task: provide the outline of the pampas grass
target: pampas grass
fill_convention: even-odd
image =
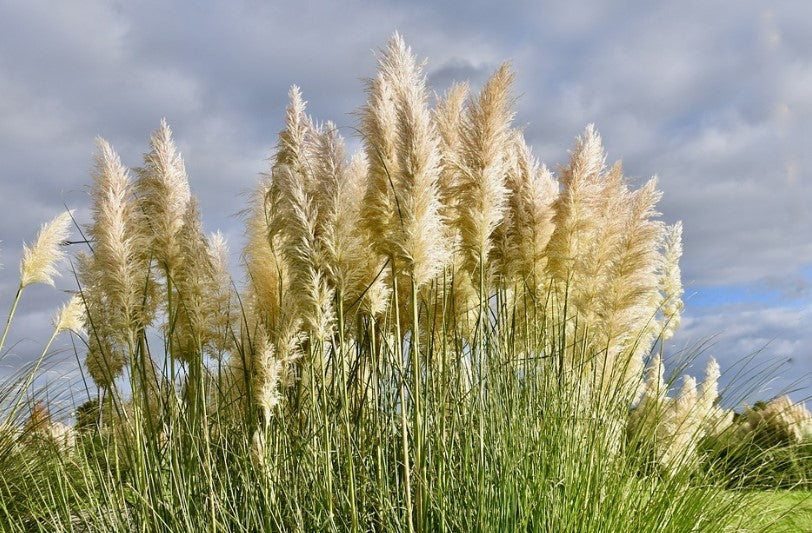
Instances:
[[[166,120],[162,119],[160,126],[152,135],[150,141],[150,152],[144,155],[144,166],[135,170],[138,176],[135,187],[139,207],[143,213],[143,220],[147,228],[148,249],[169,278],[173,276],[182,259],[178,235],[184,224],[183,216],[187,211],[190,199],[190,191],[183,160],[174,143],[171,130]]]
[[[59,313],[52,338],[28,374],[0,396],[0,406],[11,405],[0,448],[0,521],[11,530],[160,530],[164,531],[367,530],[735,531],[742,527],[742,495],[722,489],[739,482],[702,468],[709,439],[724,438],[731,414],[718,406],[720,368],[712,361],[700,388],[692,376],[670,397],[661,355],[649,356],[676,329],[682,308],[680,275],[681,225],[665,227],[655,209],[660,196],[654,179],[633,190],[618,163],[608,168],[599,134],[589,125],[566,163],[556,174],[534,157],[521,131],[513,128],[512,70],[503,64],[473,98],[464,83],[453,86],[432,110],[423,66],[397,33],[378,57],[378,74],[366,83],[368,100],[358,114],[362,153],[349,155],[337,125],[308,117],[301,90],[294,85],[268,173],[262,176],[245,209],[244,281],[232,281],[223,234],[207,235],[167,121],[154,132],[134,182],[111,146],[100,139],[93,176],[90,239],[76,260],[79,291]],[[85,366],[92,380],[74,432],[48,420],[50,446],[26,446],[17,416],[58,332],[83,330],[86,336]],[[67,213],[43,229],[35,245],[25,250],[22,284],[53,281],[70,217]],[[764,423],[783,420],[771,406]],[[34,407],[31,419],[45,419],[45,411]]]
[[[492,235],[504,215],[508,192],[505,182],[507,172],[507,158],[511,141],[510,126],[513,116],[510,89],[514,76],[506,63],[486,83],[477,100],[469,103],[460,125],[461,135],[459,172],[456,188],[459,208],[455,222],[460,234],[460,249],[463,255],[465,267],[472,277],[479,280],[480,272],[488,261],[492,246]]]

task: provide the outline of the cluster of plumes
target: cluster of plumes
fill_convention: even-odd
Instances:
[[[140,370],[144,384],[154,391],[160,374],[143,343],[148,328],[161,318],[169,349],[168,356],[187,364],[201,362],[205,356],[221,357],[229,344],[230,326],[235,314],[227,266],[227,245],[219,233],[207,238],[203,232],[196,200],[191,196],[183,160],[175,145],[167,122],[163,120],[150,139],[150,150],[144,157],[144,166],[135,170],[135,181],[107,141],[99,139],[91,192],[93,221],[86,229],[91,251],[78,255],[78,270],[88,338],[87,368],[95,383],[104,390],[110,389],[128,364]]]
[[[607,376],[603,383],[630,383],[642,370],[643,355],[658,338],[669,338],[679,321],[682,291],[679,278],[680,225],[668,228],[656,219],[655,205],[660,196],[653,179],[637,190],[630,189],[618,163],[607,169],[599,135],[589,126],[557,178],[534,157],[513,121],[512,72],[507,64],[500,67],[477,95],[469,96],[467,84],[454,85],[432,109],[423,68],[398,34],[393,37],[379,58],[379,73],[367,83],[368,102],[359,112],[363,151],[349,159],[334,123],[317,123],[307,115],[299,88],[292,87],[286,119],[268,175],[264,177],[247,212],[247,243],[243,255],[248,280],[238,314],[227,271],[227,249],[221,235],[205,237],[183,163],[165,120],[152,136],[143,166],[135,170],[135,181],[108,143],[100,139],[93,177],[93,222],[87,229],[91,249],[77,260],[88,341],[87,367],[95,383],[107,391],[128,365],[138,362],[153,380],[160,376],[144,345],[146,330],[162,318],[170,358],[200,368],[205,357],[221,359],[226,352],[238,394],[250,397],[268,419],[287,388],[310,371],[301,361],[318,364],[336,334],[353,335],[360,321],[402,326],[401,334],[410,331],[412,294],[429,342],[455,329],[456,340],[472,345],[474,332],[485,329],[491,298],[499,293],[514,322],[506,326],[520,333],[527,321],[556,328],[564,324],[568,369]],[[23,282],[51,281],[53,258],[36,251],[57,249],[46,245],[25,251]],[[63,219],[45,233],[52,242],[64,239]],[[567,316],[545,316],[547,301],[556,309],[567,309]],[[65,315],[64,329],[78,329],[74,315]],[[538,353],[555,347],[533,346],[526,349]],[[582,353],[601,354],[582,361]]]
[[[664,368],[660,356],[655,356],[652,360],[645,379],[643,396],[630,416],[629,432],[633,439],[653,454],[655,460],[667,469],[675,471],[697,459],[697,446],[704,437],[719,435],[732,425],[733,412],[722,409],[717,403],[719,397],[718,384],[721,369],[713,357],[707,363],[705,379],[699,388],[695,378],[685,375],[679,391],[673,398],[668,395],[669,389],[664,379]]]
[[[583,137],[579,138],[568,165],[561,169],[561,193],[553,206],[555,228],[547,248],[548,270],[553,282],[553,292],[560,301],[566,299],[575,319],[567,321],[572,336],[585,342],[603,353],[597,360],[598,375],[611,376],[605,383],[634,383],[643,369],[643,358],[655,340],[669,338],[679,321],[682,291],[678,262],[681,252],[681,225],[666,227],[656,217],[655,206],[661,196],[654,177],[637,190],[629,190],[619,162],[607,169],[600,136],[589,125]],[[593,370],[593,365],[585,365],[575,353],[570,359],[574,367],[582,366],[586,370]]]
[[[513,126],[512,72],[507,64],[500,67],[476,96],[468,96],[467,84],[454,85],[431,110],[423,69],[399,35],[394,36],[379,58],[379,73],[367,83],[368,103],[359,111],[363,152],[346,161],[343,142],[332,123],[318,124],[305,113],[305,105],[298,87],[291,88],[285,128],[280,134],[270,173],[263,179],[248,215],[248,243],[244,254],[248,275],[252,330],[258,339],[268,338],[275,349],[274,366],[283,374],[275,382],[293,382],[299,360],[295,335],[300,330],[321,343],[335,333],[339,304],[347,317],[380,318],[392,300],[391,289],[397,285],[399,305],[406,305],[412,285],[420,291],[421,320],[449,320],[430,329],[441,332],[473,324],[479,308],[501,290],[517,317],[533,312],[531,321],[538,322],[545,301],[568,302],[567,328],[570,333],[568,368],[607,374],[606,383],[633,383],[643,370],[643,356],[658,338],[669,338],[679,321],[682,291],[678,263],[681,252],[681,225],[667,227],[656,219],[655,205],[660,197],[654,178],[636,191],[629,188],[618,163],[607,170],[600,137],[590,125],[557,178],[534,158],[520,131]],[[577,354],[602,353],[588,366]],[[401,325],[408,325],[410,317],[406,309],[398,309]],[[441,307],[457,315],[439,313]]]
[[[737,430],[740,437],[752,436],[759,442],[766,445],[797,444],[812,438],[812,413],[806,408],[804,403],[794,403],[788,396],[784,395],[774,399],[761,408],[746,408],[744,415],[744,420]]]

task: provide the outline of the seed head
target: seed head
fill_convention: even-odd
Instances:
[[[34,244],[30,247],[24,244],[23,256],[20,267],[21,273],[21,286],[25,287],[33,283],[43,283],[54,286],[53,277],[58,275],[57,264],[65,258],[65,252],[60,249],[61,244],[69,238],[73,212],[72,210],[64,213],[42,226]]]

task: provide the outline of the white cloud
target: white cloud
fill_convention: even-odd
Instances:
[[[517,72],[518,116],[537,154],[552,166],[564,162],[574,137],[594,121],[604,137],[610,158],[623,157],[627,173],[641,180],[657,173],[664,192],[664,219],[685,221],[684,275],[689,286],[756,285],[811,301],[803,271],[812,263],[812,153],[808,149],[812,108],[807,91],[812,82],[812,35],[807,28],[812,6],[765,6],[760,1],[738,2],[735,9],[722,2],[628,5],[599,0],[575,2],[513,2],[494,10],[489,2],[366,2],[269,3],[246,0],[237,3],[89,2],[66,4],[38,1],[0,4],[0,234],[6,268],[0,272],[0,301],[14,288],[19,244],[63,206],[84,207],[94,136],[102,135],[114,144],[127,164],[138,166],[150,132],[167,115],[186,158],[194,192],[200,196],[207,230],[225,229],[238,253],[240,224],[231,216],[245,205],[240,194],[254,185],[280,130],[288,85],[300,84],[316,118],[335,120],[349,136],[356,119],[350,115],[364,100],[362,78],[375,72],[374,54],[395,28],[402,32],[420,57],[429,57],[427,73],[439,92],[453,79],[465,76],[480,84],[503,60],[511,60]],[[751,348],[761,339],[777,337],[785,341],[780,351],[797,359],[807,356],[796,332],[759,315],[759,332],[739,331]],[[731,326],[723,317],[703,316],[703,333]],[[808,312],[796,329],[812,329]],[[38,303],[57,304],[57,294]]]

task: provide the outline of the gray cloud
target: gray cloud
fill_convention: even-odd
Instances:
[[[812,309],[785,305],[761,306],[745,303],[739,303],[694,309],[686,314],[680,332],[670,346],[676,354],[678,348],[697,357],[691,374],[698,374],[708,356],[716,357],[725,372],[720,380],[722,387],[728,386],[731,398],[727,398],[729,406],[740,401],[752,402],[788,392],[797,401],[809,399],[812,386],[809,362],[812,357],[812,331],[808,326],[812,318]],[[695,349],[700,345],[704,346],[704,350]]]
[[[395,29],[402,32],[420,57],[428,57],[427,75],[439,93],[453,80],[468,78],[478,87],[503,60],[511,60],[517,72],[517,120],[538,154],[549,165],[565,162],[574,137],[593,121],[603,134],[610,159],[623,157],[627,172],[639,182],[657,173],[665,196],[661,205],[666,221],[685,220],[684,278],[690,287],[753,286],[795,299],[809,309],[809,267],[812,263],[812,186],[808,128],[812,114],[807,91],[812,82],[812,36],[807,28],[812,6],[739,2],[734,10],[725,2],[636,5],[598,0],[566,3],[519,1],[494,9],[490,2],[354,2],[272,3],[244,0],[240,2],[84,2],[79,5],[37,1],[0,4],[0,232],[5,269],[0,272],[0,295],[13,295],[20,243],[67,204],[80,209],[80,220],[87,221],[86,194],[94,136],[102,135],[115,145],[128,165],[138,166],[150,132],[166,115],[186,158],[194,192],[200,197],[206,230],[224,229],[237,256],[242,229],[233,215],[245,205],[241,194],[254,186],[281,126],[288,85],[298,83],[316,118],[334,120],[349,137],[356,120],[351,114],[364,100],[362,79],[375,73],[374,53]],[[812,369],[797,330],[811,329],[809,312],[801,313],[797,328],[783,328],[769,319],[782,305],[773,301],[745,317],[755,330],[725,340],[739,352],[746,339],[781,338],[781,356],[794,357],[798,368]],[[685,323],[692,334],[729,330],[723,318],[741,316],[736,310],[696,315]],[[45,340],[47,331],[34,307],[19,316],[13,335]],[[43,288],[30,303],[54,309],[64,295]],[[68,276],[59,287],[72,287]]]

